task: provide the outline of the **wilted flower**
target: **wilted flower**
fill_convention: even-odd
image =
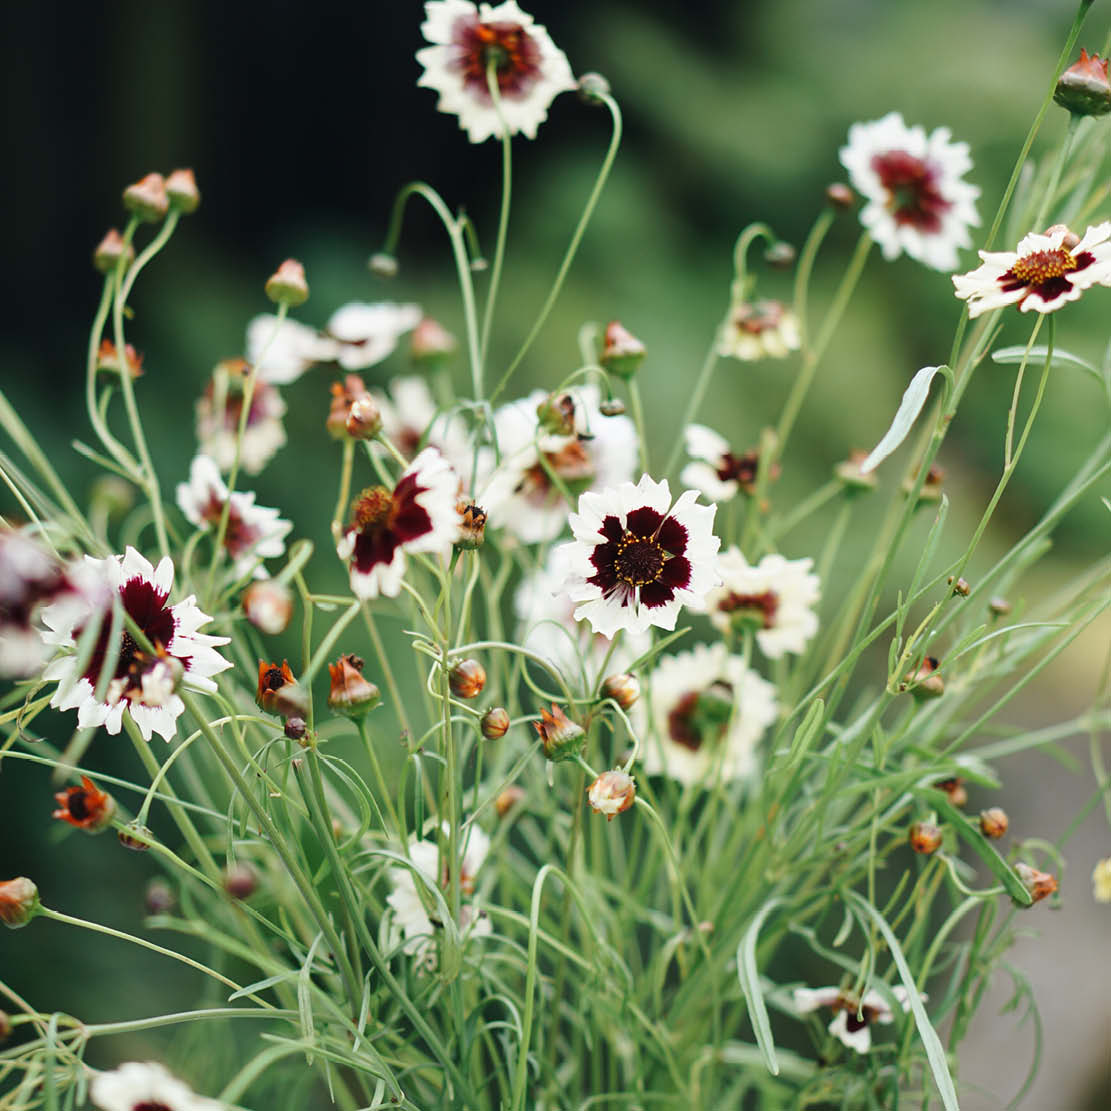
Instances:
[[[495,740],[504,737],[510,726],[510,717],[506,709],[498,706],[485,711],[480,721],[480,727],[483,737],[489,740]]]
[[[417,326],[421,319],[421,308],[414,304],[397,304],[392,302],[368,303],[352,302],[337,309],[330,318],[325,330],[335,345],[334,358],[344,370],[358,370],[368,368],[382,361],[395,350],[402,336]]]
[[[299,716],[303,717],[307,710],[307,698],[303,689],[298,685],[286,660],[279,666],[275,663],[260,660],[258,664],[258,675],[256,697],[256,703],[265,711],[284,717]]]
[[[1044,899],[1058,890],[1058,882],[1055,876],[1032,867],[1023,862],[1019,862],[1014,865],[1014,869],[1020,880],[1027,889],[1035,903]]]
[[[272,385],[286,385],[298,379],[311,365],[336,359],[337,348],[335,341],[304,324],[288,318],[279,322],[279,317],[269,314],[262,314],[253,318],[247,326],[246,341],[246,356],[249,363],[256,368],[259,379]]]
[[[559,706],[553,703],[550,713],[541,707],[540,714],[541,720],[533,723],[542,743],[545,756],[549,761],[556,762],[572,758],[580,753],[584,743],[585,733],[581,726],[569,718]]]
[[[630,808],[635,801],[636,791],[634,779],[619,768],[601,773],[587,789],[588,803],[595,812],[605,814],[608,820]]]
[[[1009,826],[1009,819],[1005,811],[998,807],[982,810],[980,816],[980,829],[985,836],[992,839],[999,839],[1005,835]]]
[[[267,635],[278,635],[286,629],[292,616],[293,606],[293,595],[288,587],[274,579],[264,579],[252,583],[243,593],[242,604],[245,615],[255,628]]]
[[[93,1079],[89,1089],[89,1098],[102,1111],[227,1111],[225,1104],[196,1095],[186,1084],[176,1078],[158,1063],[127,1062],[114,1071],[98,1073]]]
[[[244,399],[244,381],[250,367],[244,359],[230,359],[218,365],[196,406],[197,436],[201,453],[213,459],[221,471],[226,472],[232,468]],[[282,419],[287,409],[276,388],[262,379],[256,380],[242,440],[240,461],[243,471],[257,475],[286,441]]]
[[[1111,856],[1097,862],[1092,874],[1093,896],[1096,901],[1102,903],[1111,903]]]
[[[476,550],[484,544],[487,513],[480,507],[463,498],[456,504],[460,519],[458,533],[455,543],[456,547],[462,550]]]
[[[4,528],[0,532],[0,676],[21,678],[35,673],[46,659],[47,649],[36,621],[40,608],[59,599],[73,589],[61,563],[46,549],[23,533]]]
[[[736,455],[726,440],[707,426],[692,423],[685,430],[684,435],[686,450],[692,461],[685,466],[680,476],[681,482],[699,491],[711,501],[724,502],[731,500],[739,491],[752,496],[756,491],[756,482],[760,465],[760,454],[753,449]],[[774,463],[768,478],[775,479],[779,473],[779,465]]]
[[[37,886],[27,877],[18,877],[13,879],[0,882],[0,921],[9,928],[16,929],[25,926],[39,911],[39,896]]]
[[[166,216],[169,206],[169,199],[166,192],[164,179],[161,174],[152,172],[126,188],[123,193],[123,202],[126,209],[145,222],[156,222]]]
[[[112,796],[98,789],[87,776],[82,775],[80,786],[72,786],[54,795],[59,808],[53,812],[53,816],[89,833],[97,833],[109,826],[116,811],[116,804]]]
[[[798,988],[793,991],[793,1000],[796,1011],[801,1015],[823,1008],[830,1008],[835,1014],[828,1028],[829,1032],[840,1040],[843,1044],[861,1054],[868,1052],[871,1047],[870,1027],[873,1023],[888,1024],[893,1023],[894,1013],[883,994],[873,989],[858,999],[836,987],[814,989]],[[908,994],[902,984],[890,989],[891,994],[906,1012],[909,1008]]]
[[[486,683],[486,670],[479,661],[472,659],[464,659],[455,663],[450,669],[448,675],[450,688],[453,694],[460,698],[468,700],[475,698],[480,694]]]
[[[1101,116],[1111,112],[1111,83],[1108,78],[1108,61],[1095,54],[1089,55],[1082,47],[1079,60],[1063,72],[1058,80],[1054,95],[1054,101],[1075,115]]]
[[[331,683],[328,699],[329,707],[339,713],[352,718],[361,717],[377,706],[380,700],[379,688],[363,676],[365,663],[362,658],[353,654],[345,654],[334,664],[328,664]]]
[[[798,321],[793,311],[777,300],[759,300],[754,302],[739,301],[734,304],[718,335],[717,350],[719,355],[745,361],[755,361],[765,358],[785,358],[801,344]]]

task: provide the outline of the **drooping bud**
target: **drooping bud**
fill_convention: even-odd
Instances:
[[[6,1041],[10,1035],[12,1027],[10,1016],[5,1012],[0,1009],[0,1044]]]
[[[480,727],[483,737],[489,740],[496,740],[504,737],[510,726],[510,717],[506,709],[501,707],[493,707],[485,712],[480,721]]]
[[[551,713],[541,708],[540,713],[541,720],[533,724],[540,737],[546,758],[553,762],[558,762],[576,757],[581,751],[585,741],[585,732],[578,724],[570,720],[559,706],[553,703]]]
[[[379,252],[372,255],[368,262],[368,268],[379,277],[391,279],[397,275],[399,267],[396,257],[384,252]]]
[[[980,816],[980,828],[985,837],[992,839],[999,839],[1005,835],[1009,826],[1009,818],[1003,809],[998,807],[982,810]]]
[[[440,367],[454,355],[458,348],[458,340],[436,320],[430,317],[423,317],[411,333],[410,350],[412,361],[429,369],[435,369]]]
[[[484,544],[487,515],[484,509],[464,499],[457,503],[457,509],[460,515],[460,523],[457,537],[454,543],[456,547],[462,550],[476,550]]]
[[[918,669],[905,677],[900,689],[910,689],[915,698],[921,700],[940,697],[944,692],[945,686],[943,678],[937,671],[939,663],[936,657],[928,656],[922,662]]]
[[[79,786],[72,786],[53,795],[59,807],[51,815],[91,834],[100,833],[110,825],[116,811],[116,804],[112,796],[98,789],[88,777],[83,775]]]
[[[167,195],[163,176],[158,173],[151,173],[124,189],[123,202],[126,209],[145,222],[157,222],[166,216],[169,206],[169,199]]]
[[[868,457],[867,453],[858,449],[853,449],[850,453],[848,459],[836,464],[834,468],[834,475],[841,482],[846,495],[851,496],[876,489],[878,481],[875,471],[863,472],[861,468],[863,463]]]
[[[379,704],[381,696],[378,687],[363,676],[365,661],[357,655],[345,654],[334,664],[328,664],[331,685],[328,700],[329,707],[335,712],[353,719],[360,718],[372,710]]]
[[[1095,54],[1089,55],[1082,47],[1079,60],[1061,74],[1054,92],[1054,101],[1076,116],[1101,116],[1111,112],[1111,84],[1108,77],[1108,61]]]
[[[541,427],[544,431],[558,435],[571,435],[575,429],[575,401],[569,393],[551,393],[538,404],[536,412]]]
[[[107,339],[103,339],[98,349],[97,358],[97,370],[120,373],[125,365],[131,378],[136,379],[143,374],[142,366],[143,356],[138,354],[133,345],[125,343],[125,358],[121,361],[115,344]]]
[[[196,182],[194,173],[191,168],[181,168],[173,170],[165,180],[165,188],[171,206],[186,215],[191,214],[196,211],[200,204],[201,198]]]
[[[495,809],[499,817],[503,818],[526,797],[526,793],[523,788],[515,784],[511,784],[498,794],[495,800]]]
[[[596,72],[589,72],[580,76],[577,83],[578,93],[581,99],[586,103],[597,104],[601,103],[602,99],[610,95],[611,85],[604,76]]]
[[[354,440],[370,440],[375,438],[382,428],[382,417],[378,406],[371,395],[367,393],[357,398],[351,405],[345,424],[346,435]]]
[[[238,861],[229,866],[225,873],[223,884],[226,892],[234,898],[242,900],[248,898],[258,889],[258,873],[254,866],[245,861]]]
[[[267,297],[276,304],[284,304],[290,307],[296,307],[302,304],[308,299],[309,291],[303,266],[299,261],[291,258],[282,262],[278,268],[266,281],[265,290]]]
[[[134,820],[123,829],[119,831],[118,836],[119,843],[126,849],[136,852],[145,852],[149,850],[150,846],[155,840],[154,834],[149,828]]]
[[[151,915],[159,915],[166,914],[173,910],[177,902],[176,897],[171,887],[164,880],[156,878],[151,880],[146,889],[144,903],[147,913]]]
[[[643,362],[646,352],[645,345],[619,322],[614,320],[607,325],[604,334],[603,347],[600,356],[600,363],[608,372],[627,380],[633,377]]]
[[[467,700],[475,698],[480,694],[486,684],[486,672],[481,663],[473,659],[464,659],[454,663],[449,672],[449,685],[452,693],[457,697]]]
[[[604,698],[612,699],[622,709],[628,711],[636,702],[640,696],[641,690],[640,683],[636,676],[628,673],[609,675],[604,681],[601,688],[601,692]]]
[[[963,784],[964,780],[959,777],[953,777],[939,782],[935,785],[941,790],[945,792],[953,806],[960,808],[966,805],[968,798],[967,791]]]
[[[587,790],[589,806],[596,812],[605,814],[608,821],[618,814],[630,808],[634,803],[636,792],[634,779],[619,768],[603,773],[597,777]]]
[[[604,400],[599,404],[599,411],[602,416],[609,417],[623,416],[626,411],[626,406],[620,399],[611,397]]]
[[[1014,865],[1014,869],[1019,878],[1030,894],[1035,903],[1044,899],[1058,890],[1058,882],[1055,876],[1032,867],[1023,862],[1019,862]]]
[[[259,660],[258,668],[258,683],[255,702],[265,711],[286,718],[294,716],[305,717],[308,710],[308,701],[306,693],[296,682],[287,661],[283,660],[281,666]]]
[[[125,258],[125,267],[130,265],[135,256],[134,247],[129,243],[125,243],[117,229],[112,228],[106,234],[102,240],[94,250],[93,259],[94,268],[101,273],[107,274],[115,271],[121,257]]]
[[[267,635],[278,635],[286,629],[291,619],[293,611],[293,595],[288,587],[274,579],[264,579],[252,583],[244,592],[242,599],[243,610],[248,620],[255,628]]]
[[[849,185],[841,182],[834,182],[827,186],[825,193],[827,201],[836,209],[847,209],[852,207],[856,200],[856,195]]]
[[[940,829],[933,822],[917,821],[910,826],[908,837],[909,843],[914,852],[925,855],[933,854],[941,845],[942,837]]]
[[[39,911],[39,896],[37,886],[27,877],[18,877],[7,881],[0,882],[0,922],[12,929],[18,929],[28,924]]]
[[[771,266],[777,269],[786,269],[793,265],[797,256],[796,248],[791,244],[783,240],[779,240],[767,247],[764,253],[764,260]]]

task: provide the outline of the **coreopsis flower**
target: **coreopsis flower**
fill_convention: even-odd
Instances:
[[[0,528],[0,676],[20,678],[35,674],[47,658],[48,652],[37,624],[37,617],[42,607],[57,600],[74,589],[62,565],[49,551],[27,536],[14,530]]]
[[[439,92],[438,111],[457,115],[471,143],[482,142],[492,136],[522,133],[531,139],[547,116],[549,104],[560,93],[577,87],[566,56],[553,43],[545,28],[510,0],[493,6],[484,2],[477,6],[467,0],[430,0],[425,5],[426,19],[420,30],[431,45],[418,51],[416,57],[425,69],[417,84]],[[498,92],[498,104],[492,98],[487,74],[491,68]]]
[[[337,357],[337,345],[333,339],[298,321],[287,318],[279,323],[278,317],[271,314],[259,314],[248,323],[246,335],[246,357],[249,364],[256,367],[259,379],[272,385],[285,385],[295,381],[314,364],[331,361]]]
[[[1096,901],[1104,904],[1111,903],[1111,857],[1099,860],[1092,872],[1093,897]]]
[[[393,888],[386,900],[393,912],[391,928],[404,939],[403,952],[420,958],[422,964],[431,970],[436,967],[436,952],[431,940],[434,935],[434,925],[418,892],[416,880],[410,868],[391,868],[388,873]],[[489,852],[490,838],[473,822],[465,830],[461,847],[462,852],[459,869],[461,894],[468,897],[473,896],[477,875]],[[408,858],[428,883],[446,890],[450,881],[449,862],[441,856],[440,849],[435,840],[414,840],[408,846]],[[489,920],[476,904],[468,900],[460,905],[459,929],[463,938],[486,936],[493,932]],[[444,828],[445,848],[447,832]]]
[[[382,302],[373,304],[354,302],[338,308],[330,318],[325,330],[334,345],[333,358],[346,370],[364,369],[380,363],[394,351],[402,336],[416,327],[421,320],[422,314],[419,305]]]
[[[294,717],[303,717],[307,710],[307,696],[296,680],[287,661],[283,659],[281,666],[273,662],[259,660],[257,681],[256,702],[261,709],[285,718]]]
[[[27,925],[38,912],[40,903],[38,890],[36,884],[26,877],[17,877],[10,880],[0,882],[0,921],[8,928],[17,929]]]
[[[969,316],[973,318],[985,312],[1014,304],[1023,312],[1036,311],[1043,314],[1055,311],[1068,302],[1077,300],[1085,290],[1096,284],[1111,286],[1111,220],[1088,228],[1082,238],[1075,235],[1064,225],[1054,225],[1043,234],[1031,233],[1024,237],[1013,252],[979,252],[982,264],[970,273],[952,276],[957,298],[968,301]]]
[[[382,433],[406,458],[411,459],[415,457],[424,441],[430,427],[437,417],[438,409],[425,379],[416,375],[396,377],[389,382],[388,393],[372,389],[370,393],[378,406],[382,421]]]
[[[280,518],[278,510],[256,505],[254,492],[234,491],[230,495],[214,460],[205,455],[197,455],[191,463],[189,482],[177,485],[176,501],[184,516],[199,530],[217,530],[227,504],[229,513],[222,543],[233,564],[235,576],[242,577],[252,573],[258,578],[267,577],[261,561],[267,558],[280,557],[285,551],[284,539],[292,527],[291,521]]]
[[[102,1111],[227,1111],[225,1104],[195,1094],[186,1084],[175,1077],[160,1064],[153,1062],[128,1062],[109,1072],[98,1073],[92,1080],[89,1090],[89,1099]]]
[[[100,832],[110,824],[116,810],[115,800],[108,794],[98,789],[87,776],[82,775],[80,785],[71,786],[61,792],[55,793],[54,797],[58,805],[52,816],[90,833]]]
[[[525,543],[539,543],[556,538],[566,526],[570,508],[562,490],[575,497],[587,490],[597,490],[631,481],[637,463],[637,441],[634,423],[627,417],[603,418],[599,410],[600,394],[594,385],[569,390],[553,399],[540,390],[498,409],[493,420],[501,460],[480,496],[495,521]]]
[[[785,358],[793,351],[799,349],[801,342],[798,321],[793,311],[779,301],[762,299],[753,302],[739,301],[734,303],[718,334],[717,349],[719,355],[743,361],[757,361],[764,358]]]
[[[777,718],[775,687],[755,673],[740,656],[730,654],[720,641],[711,645],[699,644],[688,651],[661,658],[650,678],[647,708],[643,699],[634,707],[634,721],[645,735],[640,764],[645,774],[665,774],[689,786],[720,778],[728,780],[748,778],[756,769],[756,747],[767,727]]]
[[[392,491],[384,486],[368,487],[353,502],[351,524],[337,547],[341,559],[349,560],[351,589],[359,598],[394,597],[399,593],[406,565],[406,553],[426,552],[448,554],[458,535],[460,518],[457,509],[459,479],[445,458],[433,447],[421,452],[402,476]]]
[[[686,490],[673,504],[667,480],[656,482],[645,474],[637,484],[627,482],[617,487],[583,494],[569,520],[575,540],[563,546],[569,557],[570,569],[565,589],[577,606],[574,618],[589,621],[595,633],[611,637],[620,629],[644,633],[651,625],[672,631],[682,606],[703,609],[705,595],[720,582],[716,564],[720,540],[712,531],[716,507],[698,505],[696,491]]]
[[[866,199],[859,218],[889,261],[904,253],[925,265],[941,271],[952,271],[958,264],[958,249],[971,246],[969,228],[980,223],[975,204],[981,190],[963,179],[972,166],[967,143],[952,141],[949,128],[936,128],[929,136],[921,126],[907,127],[900,113],[892,112],[879,120],[851,125],[847,145],[840,150],[840,159],[849,174],[852,185]]]
[[[608,821],[631,807],[635,801],[636,791],[634,779],[619,768],[602,773],[596,778],[587,789],[588,803],[595,812],[605,814]]]
[[[200,453],[212,458],[222,472],[230,471],[234,462],[236,444],[244,399],[244,379],[249,370],[246,360],[239,358],[223,361],[217,368],[196,405],[196,430]],[[255,382],[242,443],[240,461],[242,469],[251,475],[258,474],[286,441],[282,418],[286,411],[286,406],[276,388],[261,379]]]
[[[789,560],[778,554],[768,554],[755,566],[750,566],[740,550],[734,547],[722,553],[718,565],[723,584],[708,594],[706,601],[713,624],[723,631],[740,626],[754,629],[757,644],[765,656],[775,659],[787,653],[800,654],[817,631],[819,621],[813,609],[821,597],[818,577],[810,571],[814,562],[809,558]]]
[[[679,478],[682,483],[699,491],[710,500],[716,502],[730,501],[739,491],[751,496],[755,493],[760,461],[759,453],[752,449],[737,455],[725,439],[708,427],[700,424],[690,424],[684,432],[686,450],[692,461],[685,466]],[[779,474],[779,464],[773,464],[769,477],[774,480]]]
[[[102,588],[98,597],[87,591],[79,606],[64,602],[48,606],[41,615],[49,631],[43,634],[47,644],[74,649],[84,629],[94,620],[101,624],[96,641],[82,672],[78,672],[78,657],[73,651],[56,659],[45,669],[43,678],[59,682],[50,705],[65,710],[77,708],[79,727],[103,726],[109,734],[119,734],[125,710],[148,741],[154,732],[170,741],[185,705],[175,690],[179,680],[188,688],[210,692],[217,690],[212,677],[232,665],[215,650],[230,639],[198,632],[211,618],[200,610],[192,594],[174,605],[168,604],[174,576],[173,563],[167,556],[155,567],[131,546],[123,555],[97,559],[85,556],[83,573]],[[116,599],[154,648],[153,655],[138,646],[125,627],[119,643],[111,643],[112,604]],[[109,679],[102,699],[95,694],[103,672]]]
[[[874,989],[866,992],[859,1000],[836,986],[816,989],[799,988],[792,991],[795,1010],[800,1014],[810,1013],[821,1008],[830,1008],[835,1015],[828,1027],[829,1032],[840,1040],[843,1044],[861,1054],[867,1053],[871,1047],[871,1024],[892,1024],[895,1015],[884,995]],[[898,985],[889,990],[904,1011],[909,1010],[909,996],[904,986]]]

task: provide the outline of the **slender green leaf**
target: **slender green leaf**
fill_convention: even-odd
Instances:
[[[756,962],[756,947],[759,931],[770,912],[783,901],[780,897],[773,897],[764,903],[746,929],[737,950],[737,967],[740,984],[744,993],[757,1043],[762,1053],[765,1066],[772,1075],[779,1075],[780,1067],[777,1058],[766,1006],[760,984],[760,977]]]

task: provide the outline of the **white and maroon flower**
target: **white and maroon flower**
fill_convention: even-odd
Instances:
[[[446,555],[459,535],[460,516],[458,509],[459,479],[445,458],[435,448],[425,448],[403,474],[393,490],[384,486],[368,487],[355,500],[352,507],[352,523],[338,546],[339,558],[350,561],[350,581],[353,592],[360,598],[393,597],[399,593],[406,566],[406,553],[432,552]]]
[[[42,634],[46,644],[74,648],[90,621],[100,621],[99,634],[81,672],[77,653],[65,654],[48,665],[43,678],[59,682],[50,705],[65,710],[77,708],[79,727],[103,726],[110,734],[119,734],[125,709],[148,741],[155,732],[170,741],[185,705],[174,690],[179,674],[186,686],[203,691],[216,691],[212,676],[232,666],[214,648],[227,643],[229,638],[211,636],[197,631],[212,619],[197,607],[193,594],[173,605],[168,604],[175,570],[168,556],[155,568],[130,546],[124,555],[98,559],[86,556],[82,570],[85,577],[102,588],[98,599],[88,587],[79,606],[64,601],[45,608],[41,616],[49,631]],[[125,627],[118,645],[110,643],[114,597],[142,631],[155,650],[153,655],[140,648]],[[96,697],[95,691],[105,668],[109,679],[103,700]]]
[[[484,3],[477,6],[468,0],[430,0],[425,5],[426,20],[420,29],[431,45],[418,51],[416,57],[425,69],[417,84],[439,92],[438,110],[457,115],[471,142],[478,143],[496,135],[522,133],[531,139],[547,116],[549,104],[560,93],[577,87],[567,57],[555,46],[545,28],[510,0],[494,6]],[[487,73],[492,63],[498,91],[498,105],[492,100]]]
[[[647,709],[643,697],[634,707],[634,719],[645,735],[641,758],[642,771],[648,774],[665,774],[686,785],[721,779],[730,780],[748,778],[756,770],[756,747],[766,728],[777,718],[775,687],[755,673],[740,656],[730,654],[721,642],[695,645],[691,650],[662,658],[650,677]]]
[[[640,634],[653,625],[668,630],[674,629],[680,608],[685,605],[702,610],[706,593],[720,581],[716,566],[720,540],[712,532],[716,507],[699,506],[695,490],[685,491],[673,504],[667,480],[656,482],[645,474],[635,486],[631,481],[596,493],[584,492],[569,520],[575,540],[563,546],[570,559],[566,591],[577,606],[574,618],[589,621],[595,633],[612,638],[620,628]]]
[[[196,406],[196,431],[201,453],[213,459],[222,472],[230,471],[234,462],[236,444],[244,397],[244,377],[249,368],[245,359],[232,359],[221,363]],[[255,384],[241,447],[241,466],[248,474],[257,475],[286,441],[282,420],[287,408],[275,387],[260,378]]]
[[[350,371],[364,369],[380,363],[395,350],[402,336],[416,327],[422,317],[422,311],[417,304],[399,304],[391,302],[369,303],[352,302],[337,309],[328,321],[326,332],[334,348],[333,358],[345,369]]]
[[[776,300],[759,300],[754,302],[742,301],[734,304],[719,333],[717,348],[719,355],[745,361],[755,361],[765,358],[786,358],[790,352],[798,349],[801,342],[797,318],[792,310]]]
[[[704,425],[693,424],[686,427],[685,434],[686,451],[693,461],[685,466],[679,478],[683,484],[694,488],[715,503],[729,501],[741,491],[751,495],[755,492],[760,456],[754,449],[737,454],[723,437]],[[778,474],[778,467],[773,467],[772,478]]]
[[[226,1104],[196,1095],[186,1084],[175,1077],[159,1063],[128,1062],[109,1072],[95,1074],[89,1089],[89,1099],[102,1111],[226,1111]]]
[[[275,386],[292,383],[314,364],[333,360],[338,356],[335,341],[311,327],[288,318],[279,323],[276,315],[262,314],[252,319],[247,328],[246,357],[251,366],[257,365],[258,378]]]
[[[266,570],[260,565],[263,559],[281,556],[285,550],[284,539],[292,527],[291,522],[280,518],[278,510],[255,505],[255,493],[236,491],[230,495],[230,504],[223,544],[238,578],[253,573],[256,578],[266,578]],[[191,463],[189,483],[179,483],[176,493],[177,504],[187,519],[198,529],[218,528],[229,494],[215,461],[203,454],[195,457]]]
[[[0,676],[22,678],[34,674],[45,661],[48,654],[37,624],[37,617],[41,608],[73,590],[63,566],[53,554],[25,534],[9,529],[0,529]]]
[[[600,393],[594,385],[570,390],[566,395],[573,410],[567,414],[570,432],[551,432],[544,429],[537,409],[549,396],[541,390],[501,407],[493,418],[501,461],[479,496],[495,524],[505,527],[524,543],[540,543],[556,538],[566,526],[570,507],[552,475],[573,495],[630,482],[635,472],[638,451],[635,427],[629,417],[604,417],[599,413]]]
[[[834,1017],[828,1027],[829,1032],[840,1040],[843,1044],[861,1054],[867,1053],[871,1047],[870,1027],[873,1023],[890,1024],[894,1021],[894,1012],[884,995],[874,989],[866,992],[859,1000],[836,986],[818,989],[798,988],[793,991],[794,1007],[799,1014],[807,1014],[825,1007],[834,1011]],[[901,984],[889,989],[904,1011],[909,1009],[908,993]]]
[[[1083,238],[1079,238],[1063,225],[1052,226],[1045,234],[1030,233],[1023,238],[1015,252],[978,252],[983,264],[965,275],[953,275],[956,296],[968,302],[969,317],[974,317],[997,308],[1016,304],[1022,312],[1036,311],[1043,314],[1055,311],[1068,302],[1077,300],[1086,289],[1096,284],[1111,286],[1111,220],[1087,228]]]
[[[972,246],[968,227],[980,224],[975,204],[981,190],[962,179],[972,166],[967,143],[952,142],[949,128],[936,128],[929,136],[921,126],[908,127],[899,113],[893,111],[879,120],[851,125],[847,145],[840,150],[840,160],[848,172],[853,186],[867,200],[859,217],[889,261],[904,253],[935,270],[952,271],[958,264],[958,249]]]
[[[378,407],[382,422],[382,434],[408,459],[414,458],[425,441],[430,427],[438,416],[439,409],[424,378],[410,374],[390,380],[388,393],[375,389],[369,391]],[[378,445],[377,450],[384,451],[383,445]]]
[[[789,560],[778,554],[768,554],[755,566],[750,566],[740,550],[734,547],[722,553],[718,564],[723,583],[706,597],[712,623],[723,632],[742,624],[754,630],[757,643],[764,655],[770,658],[780,658],[786,653],[801,653],[818,628],[818,619],[813,608],[820,599],[820,580],[811,571],[813,561],[809,558]]]

